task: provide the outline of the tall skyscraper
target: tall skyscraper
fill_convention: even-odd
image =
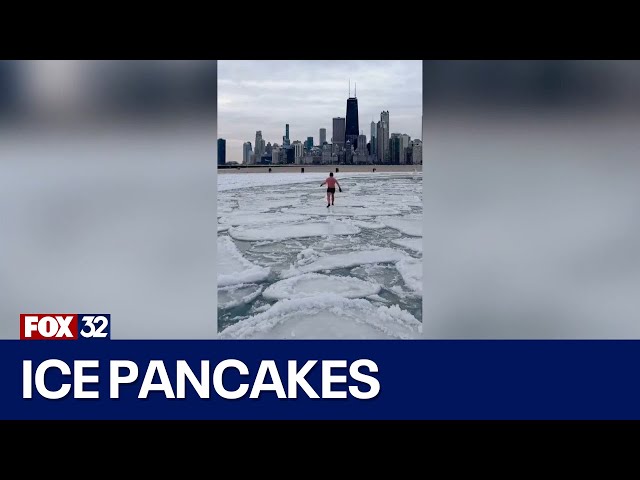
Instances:
[[[304,152],[303,151],[303,144],[298,140],[297,140],[292,143],[294,153],[294,157],[295,163],[298,163],[298,159],[302,157]]]
[[[217,153],[218,165],[225,165],[226,163],[226,140],[221,138],[217,140]]]
[[[251,158],[251,154],[253,153],[252,148],[251,142],[245,142],[243,145],[243,163],[246,164],[250,164]]]
[[[390,162],[389,141],[390,124],[389,121],[389,111],[381,111],[381,119],[380,121],[383,125],[382,132],[384,136],[381,142],[378,142],[378,146],[382,145],[383,149],[379,154],[385,164]]]
[[[375,156],[376,152],[376,146],[377,148],[376,141],[377,129],[376,124],[373,120],[370,125],[371,131],[370,136],[370,154]]]
[[[360,134],[357,139],[357,152],[362,155],[366,155],[367,153],[367,149],[366,147],[367,143],[366,139],[366,135],[362,134]]]
[[[412,142],[412,163],[415,164],[422,164],[422,141],[418,139],[414,139]]]
[[[274,145],[272,149],[272,164],[276,164],[280,163],[280,153],[281,149],[276,145]]]
[[[405,164],[407,163],[406,158],[406,153],[407,151],[410,147],[411,142],[411,138],[410,136],[406,134],[402,134],[401,139],[402,137],[402,146],[401,153],[400,164]]]
[[[283,137],[283,147],[287,147],[290,145],[289,130],[289,124],[286,124],[285,130],[285,134]]]
[[[256,131],[255,144],[255,149],[254,147],[256,158],[256,163],[260,161],[259,160],[264,152],[263,149],[263,145],[262,132],[260,131]]]
[[[350,141],[354,147],[357,147],[357,138],[359,134],[358,105],[356,96],[348,98],[347,102],[346,113],[345,136],[345,141]]]
[[[313,147],[313,137],[307,137],[307,139],[305,143],[305,148],[310,151]]]
[[[345,118],[341,117],[333,118],[333,130],[332,143],[340,148],[344,148],[345,138]]]
[[[390,157],[391,164],[395,165],[400,164],[401,157],[402,153],[402,135],[399,133],[392,133],[389,141]]]
[[[389,163],[389,133],[387,124],[382,121],[377,122],[377,128],[376,143],[377,141],[376,151],[377,159],[378,163]]]
[[[382,111],[381,114],[381,121],[385,122],[387,124],[387,128],[390,128],[390,124],[389,111]]]
[[[319,133],[319,145],[322,146],[326,141],[326,128],[320,128]]]

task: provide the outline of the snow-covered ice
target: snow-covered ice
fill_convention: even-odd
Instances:
[[[313,272],[358,266],[363,264],[396,262],[405,258],[406,255],[401,251],[389,248],[382,248],[377,250],[364,250],[334,255],[330,255],[319,258],[313,262],[296,266],[292,266],[289,270],[281,272],[281,276],[285,278],[304,273]]]
[[[407,218],[385,217],[379,217],[378,220],[386,226],[397,230],[407,235],[414,236],[423,236],[422,230],[423,224],[421,218]]]
[[[395,244],[417,252],[422,253],[423,249],[423,241],[422,236],[418,238],[407,238],[393,239],[391,242]]]
[[[362,280],[354,277],[333,276],[313,273],[309,273],[298,276],[285,279],[273,284],[266,289],[263,294],[264,298],[279,299],[290,299],[306,297],[326,293],[332,293],[347,298],[360,298],[377,294],[382,287],[376,283]]]
[[[348,220],[348,222],[354,225],[362,228],[371,229],[376,229],[385,228],[386,225],[382,224],[384,223],[367,221],[358,220]]]
[[[396,306],[377,306],[364,299],[349,299],[333,294],[322,294],[311,297],[280,301],[268,310],[233,324],[221,331],[219,337],[231,339],[401,339],[420,338],[422,323],[414,316]]]
[[[330,222],[314,222],[316,223],[294,224],[282,224],[251,228],[247,227],[231,227],[228,232],[231,237],[238,240],[250,241],[269,240],[282,240],[294,238],[301,238],[318,236],[347,235],[356,234],[361,231],[358,227],[344,223]]]
[[[284,212],[302,215],[340,216],[355,217],[361,216],[394,215],[400,215],[402,212],[398,209],[383,207],[371,206],[363,207],[353,206],[355,207],[347,206],[334,205],[328,208],[324,205],[321,204],[316,207],[311,207],[291,208],[286,210]]]
[[[419,246],[422,224],[422,175],[363,173],[337,176],[344,190],[335,194],[335,206],[326,209],[326,188],[318,186],[327,174],[274,174],[240,173],[219,175],[218,182],[225,185],[219,196],[223,208],[218,208],[219,236],[224,239],[219,247],[219,255],[225,256],[219,289],[218,330],[220,338],[418,338],[422,319],[421,278],[422,254]]]
[[[218,287],[261,281],[267,278],[270,272],[269,268],[258,266],[246,260],[228,236],[219,236],[217,241],[218,277]]]
[[[309,217],[299,215],[268,213],[260,213],[258,214],[238,214],[222,216],[219,220],[219,224],[229,226],[259,225],[279,223],[290,223],[303,221]]]
[[[232,285],[225,287],[220,287],[218,290],[218,308],[223,309],[227,309],[250,303],[259,296],[263,289],[263,287],[255,284],[240,284],[238,285]]]
[[[422,292],[422,259],[406,258],[396,263],[396,267],[401,275],[406,285],[415,292],[421,294]]]

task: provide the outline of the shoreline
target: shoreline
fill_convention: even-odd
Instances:
[[[239,174],[243,173],[247,174],[256,173],[269,173],[269,168],[271,168],[271,173],[300,173],[304,167],[304,173],[332,172],[347,173],[353,173],[372,172],[375,167],[376,173],[403,172],[411,173],[414,171],[422,173],[422,164],[419,165],[311,165],[263,166],[244,166],[220,168],[216,169],[218,174]]]

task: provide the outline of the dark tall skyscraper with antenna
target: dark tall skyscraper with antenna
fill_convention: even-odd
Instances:
[[[345,141],[350,141],[356,149],[359,132],[358,105],[355,89],[354,92],[354,97],[350,97],[350,87],[349,90],[349,97],[347,101],[345,133]]]

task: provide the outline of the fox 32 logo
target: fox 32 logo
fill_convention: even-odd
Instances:
[[[20,314],[20,340],[77,340],[110,339],[110,314]]]

